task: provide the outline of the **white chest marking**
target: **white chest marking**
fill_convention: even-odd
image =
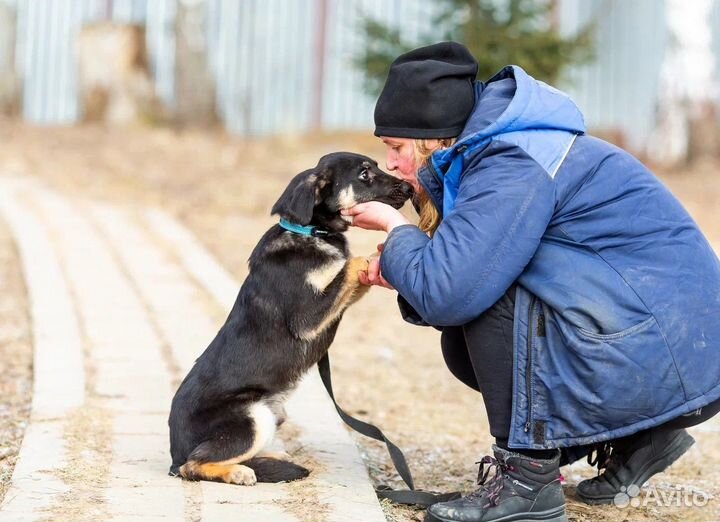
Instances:
[[[255,427],[255,435],[253,445],[251,449],[252,454],[246,458],[251,458],[258,452],[272,443],[276,432],[277,418],[268,405],[262,402],[252,403],[249,409],[249,415],[253,420]]]
[[[343,269],[345,265],[345,259],[333,259],[333,260],[324,265],[309,272],[306,277],[306,281],[313,289],[317,293],[323,293],[326,289]]]

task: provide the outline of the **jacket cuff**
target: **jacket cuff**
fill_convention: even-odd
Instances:
[[[403,250],[402,245],[408,243],[415,246],[423,244],[429,240],[426,234],[421,231],[414,225],[409,224],[397,227],[392,230],[385,242],[385,246],[381,260],[381,272],[384,278],[398,290],[398,296],[397,300],[401,315],[404,320],[409,323],[418,326],[432,326],[439,330],[443,330],[426,322],[402,294],[398,285],[403,279],[401,274],[395,273],[396,270],[403,270],[407,268],[407,264],[400,259],[393,259],[397,254],[401,254]],[[393,250],[400,249],[396,254]]]
[[[402,317],[405,321],[411,324],[418,326],[430,326],[416,311],[408,302],[408,301],[399,294],[398,293],[397,300],[398,306]]]
[[[387,238],[384,244],[384,249],[380,261],[380,266],[383,277],[395,287],[399,291],[398,286],[402,280],[402,274],[397,272],[407,269],[407,263],[401,259],[408,249],[420,247],[429,241],[429,237],[416,226],[411,224],[405,224],[392,229]],[[397,253],[393,251],[400,249]]]

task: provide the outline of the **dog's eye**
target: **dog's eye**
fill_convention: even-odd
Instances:
[[[358,177],[361,181],[368,181],[370,178],[368,170],[362,170]]]

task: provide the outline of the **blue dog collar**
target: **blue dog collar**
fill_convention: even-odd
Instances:
[[[323,236],[327,235],[330,232],[323,230],[319,229],[315,226],[303,226],[298,224],[292,223],[288,221],[281,217],[279,225],[283,228],[291,232],[302,235],[314,237]]]

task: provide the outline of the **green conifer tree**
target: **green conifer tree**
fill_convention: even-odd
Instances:
[[[553,84],[557,83],[566,67],[590,62],[594,58],[593,43],[593,24],[588,25],[572,36],[563,36],[553,26],[551,19],[553,0],[437,0],[439,7],[438,14],[433,18],[434,36],[425,35],[417,41],[406,41],[399,30],[375,19],[365,17],[362,23],[367,45],[355,59],[355,64],[365,75],[365,87],[368,93],[374,96],[378,95],[383,85],[391,62],[399,55],[413,48],[445,40],[453,40],[465,44],[479,61],[478,77],[483,80],[488,79],[505,65],[512,64],[521,65],[532,77]]]

